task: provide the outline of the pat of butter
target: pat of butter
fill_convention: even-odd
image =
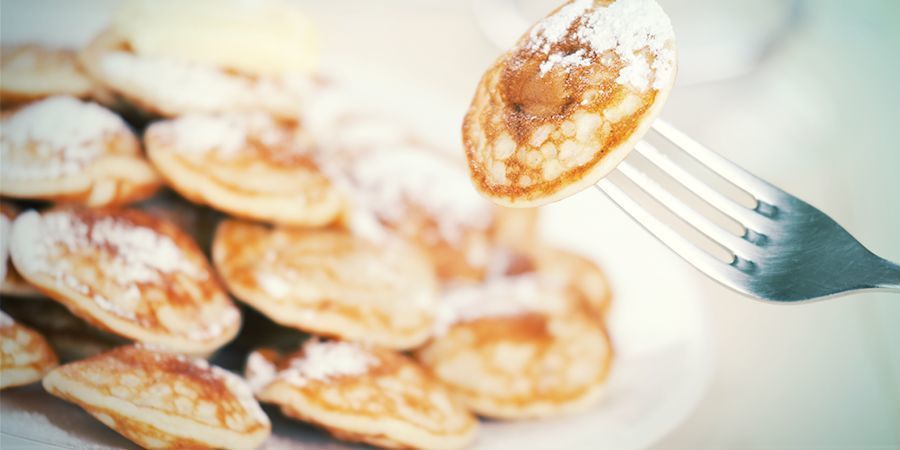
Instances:
[[[167,58],[189,63],[209,65],[253,75],[279,75],[289,73],[308,73],[314,70],[318,61],[318,41],[316,32],[309,18],[293,4],[284,0],[193,0],[188,2],[175,0],[133,0],[124,4],[117,13],[113,22],[114,31],[125,38],[134,52],[142,56]]]

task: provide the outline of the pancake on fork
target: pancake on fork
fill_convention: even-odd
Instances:
[[[326,176],[321,173],[311,154],[311,144],[297,125],[279,121],[260,113],[247,114],[235,113],[224,115],[190,115],[153,124],[146,130],[144,138],[149,157],[169,184],[183,196],[195,202],[208,205],[236,216],[272,223],[309,226],[324,225],[335,220],[343,209],[342,197]]]
[[[366,443],[385,448],[415,448],[452,449],[465,447],[473,441],[479,425],[471,413],[440,383],[408,357],[390,350],[378,349],[348,342],[309,340],[295,353],[282,356],[271,350],[259,350],[249,355],[245,375],[260,401],[278,405],[287,416],[322,427],[339,439]]]
[[[95,85],[79,66],[75,52],[71,50],[50,48],[35,44],[13,46],[4,46],[0,52],[0,102],[3,108],[57,95],[67,95],[80,98],[88,98],[92,93]]]
[[[20,212],[20,210],[16,205],[4,201],[0,201],[0,295],[4,296],[23,297],[40,297],[40,293],[26,281],[21,276],[13,265],[9,256],[9,245],[11,236],[12,224]]]
[[[315,125],[316,117],[310,117],[311,132],[319,143],[318,160],[320,165],[338,188],[348,197],[350,206],[346,219],[348,226],[360,235],[375,239],[384,234],[396,233],[409,238],[429,251],[441,280],[466,279],[479,279],[484,276],[491,247],[498,242],[519,243],[533,241],[536,211],[519,212],[496,208],[477,194],[470,185],[464,165],[451,154],[433,146],[388,122],[363,115],[346,114],[335,118],[327,125]],[[308,114],[315,115],[315,109]]]
[[[472,181],[482,194],[498,204],[514,207],[538,206],[564,198],[596,183],[622,161],[644,134],[660,111],[674,82],[676,70],[676,54],[674,36],[669,18],[654,0],[572,0],[533,26],[512,49],[501,56],[482,78],[463,124],[463,138]]]
[[[153,168],[142,156],[139,141],[121,118],[101,106],[66,96],[56,96],[33,103],[4,115],[0,121],[2,132],[0,138],[0,195],[15,198],[79,203],[94,207],[123,204],[148,197],[159,188],[161,181]]]
[[[441,300],[435,336],[427,345],[417,351],[416,356],[429,370],[459,393],[473,411],[482,416],[500,419],[528,419],[560,415],[583,410],[597,403],[603,395],[612,352],[604,326],[590,311],[571,298],[572,291],[531,274],[489,280],[482,284],[450,287]]]
[[[249,2],[238,0],[197,0],[189,2],[174,0],[133,0],[124,3],[114,16],[110,28],[102,32],[81,54],[82,65],[98,82],[149,115],[172,117],[190,113],[215,113],[231,111],[265,111],[288,119],[296,116],[296,108],[317,84],[310,74],[316,65],[318,51],[315,33],[309,21],[292,1],[270,0]]]
[[[139,345],[121,347],[93,357],[61,366],[48,374],[43,381],[44,388],[52,394],[79,406],[106,425],[142,447],[156,449],[212,448],[227,449],[254,449],[261,445],[271,433],[271,425],[246,383],[238,376],[210,364],[206,361],[148,349]]]
[[[127,338],[183,353],[207,355],[235,337],[240,325],[240,314],[218,282],[205,257],[190,237],[173,225],[136,210],[92,210],[58,209],[42,213],[31,211],[21,214],[12,225],[11,253],[14,264],[23,277],[47,295],[69,308],[75,315],[102,329]]]
[[[0,346],[0,389],[28,384],[38,381],[51,369],[57,364],[57,357],[45,340],[40,334],[33,330],[16,322],[0,310],[0,338],[3,342]]]
[[[394,349],[409,349],[421,344],[429,337],[434,319],[436,292],[435,277],[427,256],[414,246],[396,238],[373,242],[354,236],[345,230],[329,229],[286,229],[230,220],[220,224],[213,243],[213,261],[226,286],[238,298],[257,309],[279,324],[318,334],[365,342]]]

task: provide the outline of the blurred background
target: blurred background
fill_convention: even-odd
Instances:
[[[679,40],[680,62],[679,81],[662,116],[746,168],[826,211],[869,248],[894,261],[900,261],[900,23],[900,0],[658,0],[671,17]],[[709,389],[691,416],[655,447],[660,449],[685,448],[900,448],[900,296],[870,293],[805,305],[777,306],[747,300],[690,271],[702,288],[712,327],[715,365]],[[448,147],[459,147],[459,126],[479,77],[494,58],[535,20],[557,5],[555,0],[476,0],[472,1],[392,0],[377,3],[360,0],[317,2],[299,0],[315,19],[322,37],[323,68],[357,88],[370,91],[366,101],[391,106],[392,112]],[[116,1],[5,1],[0,2],[0,29],[3,45],[33,38],[36,24],[55,31],[42,37],[49,45],[81,45],[102,28]],[[609,202],[597,192],[584,192],[595,203]],[[624,253],[622,259],[641,257]]]

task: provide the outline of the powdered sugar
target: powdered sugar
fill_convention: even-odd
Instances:
[[[304,343],[302,357],[293,358],[286,369],[279,373],[277,377],[302,387],[311,381],[327,381],[338,377],[362,375],[368,372],[369,368],[379,361],[360,344],[348,342],[330,341],[322,341],[314,339]]]
[[[590,57],[601,58],[606,51],[613,51],[622,63],[617,82],[644,91],[650,86],[654,89],[662,89],[669,83],[675,69],[674,34],[669,18],[655,0],[618,0],[607,6],[594,6],[592,0],[575,0],[540,22],[533,28],[526,45],[530,50],[548,55],[541,65],[541,76],[558,66],[567,68],[587,65]],[[586,47],[567,55],[550,52],[554,45],[570,39]],[[652,64],[645,54],[652,55]]]
[[[167,133],[174,141],[173,146],[175,150],[185,153],[204,154],[213,153],[220,157],[229,158],[250,150],[259,145],[263,147],[266,155],[281,160],[288,160],[291,156],[299,154],[309,154],[309,147],[302,142],[300,134],[292,127],[281,124],[267,114],[255,112],[243,113],[215,114],[189,114],[170,121],[162,122],[151,127],[150,134]]]
[[[16,180],[52,179],[75,173],[105,152],[110,134],[131,133],[120,117],[100,106],[66,96],[57,96],[33,103],[5,119],[2,124],[3,132],[0,136],[0,157],[3,163],[0,168],[3,177]]]
[[[543,285],[540,279],[532,274],[491,279],[481,284],[463,285],[448,288],[440,300],[434,333],[438,335],[445,334],[454,324],[472,321],[482,318],[513,316],[535,311],[540,311],[552,306],[552,296],[548,296],[547,286]]]
[[[182,251],[172,239],[149,228],[136,225],[113,216],[99,218],[89,225],[74,212],[66,211],[49,212],[42,215],[34,211],[28,211],[19,216],[13,225],[11,253],[17,266],[26,273],[47,275],[55,279],[56,283],[85,295],[91,292],[91,287],[79,277],[80,272],[73,261],[84,257],[97,258],[95,263],[103,275],[116,283],[124,292],[112,300],[95,293],[93,297],[98,306],[122,317],[134,319],[134,311],[141,299],[140,283],[161,283],[160,274],[182,273],[192,277],[205,277],[205,273],[186,257]]]

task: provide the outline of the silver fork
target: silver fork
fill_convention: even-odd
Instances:
[[[618,165],[618,171],[648,195],[691,226],[730,252],[731,262],[722,261],[700,247],[658,218],[609,178],[602,179],[596,186],[653,235],[702,272],[724,285],[746,295],[770,301],[789,302],[816,299],[864,289],[900,290],[900,266],[877,256],[868,250],[832,219],[821,211],[752,174],[702,145],[664,121],[656,120],[651,128],[709,169],[753,197],[756,203],[754,208],[746,207],[712,187],[644,140],[634,147],[642,156],[707,203],[739,223],[743,229],[743,234],[732,233],[675,196],[646,173],[627,161]]]

